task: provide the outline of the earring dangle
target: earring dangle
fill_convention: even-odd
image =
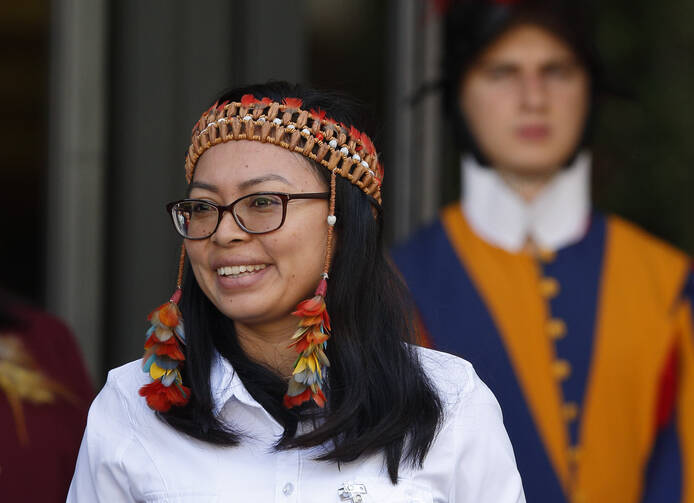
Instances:
[[[183,385],[180,370],[185,358],[181,345],[185,344],[184,327],[182,317],[178,304],[182,295],[182,279],[185,256],[185,248],[182,244],[176,290],[170,300],[153,311],[147,316],[152,326],[146,331],[145,351],[142,361],[143,371],[148,373],[153,381],[140,387],[139,394],[145,398],[149,407],[160,412],[168,412],[172,406],[183,406],[188,403],[191,393],[189,388]]]
[[[335,195],[336,175],[334,169],[331,176],[329,216],[327,217],[328,231],[325,264],[321,279],[313,297],[299,303],[296,309],[292,314],[301,318],[297,329],[290,344],[299,354],[295,362],[293,372],[288,384],[288,388],[284,398],[284,404],[286,408],[294,408],[312,399],[320,408],[324,407],[326,400],[323,390],[325,375],[324,367],[330,366],[325,350],[330,333],[330,318],[326,308],[325,298],[327,291],[327,280],[331,262],[334,237],[334,226],[336,222],[335,209]]]

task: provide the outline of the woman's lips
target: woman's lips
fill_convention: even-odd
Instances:
[[[527,140],[533,141],[544,140],[549,136],[550,132],[550,127],[543,125],[527,125],[518,127],[516,131],[518,136],[522,139]]]

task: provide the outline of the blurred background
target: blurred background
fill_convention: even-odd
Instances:
[[[107,369],[140,357],[148,312],[167,298],[174,289],[179,240],[165,215],[164,204],[184,194],[183,163],[191,125],[225,87],[275,78],[344,90],[368,104],[376,125],[374,138],[386,167],[384,197],[388,243],[401,239],[459,195],[458,159],[440,113],[441,103],[436,91],[412,101],[418,89],[438,80],[440,21],[427,0],[79,0],[24,0],[0,5],[2,131],[0,181],[7,211],[1,249],[0,286],[62,317],[75,331],[96,386],[102,385]],[[599,208],[627,217],[690,253],[694,252],[694,182],[693,101],[694,3],[606,0],[598,4],[599,46],[612,79],[628,92],[622,97],[608,97],[601,105],[596,132],[594,196]]]

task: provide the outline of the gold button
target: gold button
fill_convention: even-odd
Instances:
[[[562,414],[565,420],[570,422],[575,421],[578,416],[579,409],[578,405],[574,402],[565,402],[562,407]]]
[[[546,326],[546,331],[550,338],[555,340],[563,338],[566,334],[567,330],[566,325],[563,320],[557,318],[553,318],[548,320]]]
[[[556,252],[553,251],[548,249],[539,249],[537,252],[537,256],[540,261],[544,263],[548,263],[553,262],[556,258]]]
[[[549,299],[553,298],[557,296],[560,290],[560,286],[558,281],[554,278],[550,277],[545,277],[540,280],[539,286],[540,290],[540,294],[545,298]]]
[[[553,370],[555,377],[561,380],[565,380],[570,376],[571,372],[571,366],[569,362],[562,359],[558,359],[553,362]]]

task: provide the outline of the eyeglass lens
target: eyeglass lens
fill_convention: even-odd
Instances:
[[[271,194],[250,194],[236,202],[232,210],[236,219],[249,232],[269,232],[280,227],[283,215],[283,201],[281,197]],[[202,201],[181,201],[172,208],[172,215],[177,228],[181,234],[188,238],[196,239],[208,237],[215,232],[219,219],[219,210],[215,205]]]

